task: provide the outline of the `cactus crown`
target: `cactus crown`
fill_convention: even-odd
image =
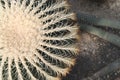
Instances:
[[[78,48],[75,43],[79,40],[77,33],[79,29],[78,28],[76,21],[75,14],[70,11],[69,6],[66,0],[0,0],[0,80],[60,80],[62,76],[65,76],[69,71],[72,65],[74,65],[75,58],[78,53]]]

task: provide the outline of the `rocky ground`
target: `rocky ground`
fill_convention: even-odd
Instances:
[[[79,43],[81,52],[80,51],[80,55],[78,56],[76,65],[74,66],[72,70],[63,80],[80,80],[86,77],[91,76],[95,73],[97,72],[110,63],[114,61],[119,58],[120,58],[120,47],[118,47],[110,43],[109,42],[99,38],[99,37],[93,35],[85,32],[83,31],[82,30],[80,34],[81,38],[81,42]],[[71,5],[72,5],[72,9],[75,13],[80,12],[89,14],[105,18],[111,19],[120,20],[120,0],[68,0]],[[105,76],[101,79],[98,80],[120,80],[120,73],[116,74],[116,72],[114,72],[110,74],[106,76]],[[120,70],[117,71],[120,72]]]

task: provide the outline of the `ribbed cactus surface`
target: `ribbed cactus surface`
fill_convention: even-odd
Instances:
[[[78,33],[79,29],[76,20],[75,14],[70,11],[70,4],[69,6],[66,0],[0,0],[0,80],[61,80],[61,77],[66,75],[69,71],[72,65],[74,65],[76,56],[77,55],[79,50],[77,46],[77,42],[79,39]]]

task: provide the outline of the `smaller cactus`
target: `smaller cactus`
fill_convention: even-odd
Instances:
[[[102,39],[106,40],[119,47],[120,47],[120,36],[106,31],[107,30],[102,30],[106,28],[112,29],[111,28],[116,30],[120,30],[120,22],[116,20],[115,22],[115,20],[111,20],[103,18],[96,17],[92,15],[88,15],[87,13],[87,15],[82,13],[78,13],[78,17],[80,25],[80,29],[89,33],[97,36],[101,38]],[[108,77],[109,80],[109,74],[111,77],[111,75],[113,76],[115,72],[116,77],[119,73],[120,67],[120,58],[118,58],[118,59],[111,63],[107,65],[103,68],[95,73],[93,73],[95,74],[91,76],[83,79],[81,80],[104,80],[105,77]],[[102,28],[102,29],[100,28],[101,26]]]
[[[97,26],[101,26],[108,27],[116,29],[120,29],[120,22],[116,20],[112,20],[104,18],[97,17],[92,15],[82,13],[78,13],[77,15],[80,22],[83,21],[86,23],[91,24]]]
[[[117,35],[106,31],[102,29],[95,27],[98,26],[100,27],[100,26],[104,28],[110,28],[118,30],[120,29],[120,22],[116,20],[111,20],[102,18],[96,17],[92,15],[91,15],[80,13],[77,14],[79,20],[80,26],[81,24],[80,29],[86,31],[99,37],[110,42],[115,45],[119,47],[120,47],[120,37]]]

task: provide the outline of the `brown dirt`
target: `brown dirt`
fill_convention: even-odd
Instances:
[[[80,51],[80,55],[78,57],[76,65],[74,66],[72,70],[63,80],[80,80],[86,77],[91,76],[96,72],[98,71],[110,63],[114,61],[119,58],[120,58],[120,48],[104,40],[99,38],[99,37],[89,34],[83,31],[81,31],[81,42],[79,43],[81,52]],[[120,0],[69,0],[69,1],[72,5],[72,10],[75,12],[81,12],[90,14],[105,18],[119,20],[120,18]],[[113,73],[109,74],[109,77],[108,75],[103,77],[104,78],[98,80],[120,80],[120,73],[117,74],[116,75],[114,71]]]

